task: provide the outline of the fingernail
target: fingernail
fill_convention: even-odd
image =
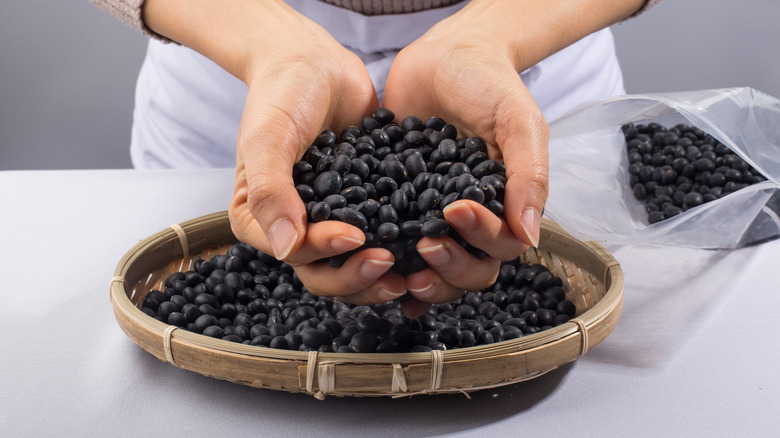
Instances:
[[[423,301],[432,298],[435,293],[436,288],[435,284],[432,283],[427,286],[423,288],[419,289],[408,289],[415,297]]]
[[[536,248],[538,246],[540,231],[541,216],[537,210],[532,207],[527,207],[523,213],[521,223],[524,230],[529,239],[532,246]]]
[[[435,266],[442,266],[448,263],[451,259],[451,254],[447,248],[442,244],[438,244],[430,247],[419,248],[418,251],[425,259],[428,264]]]
[[[283,218],[276,221],[269,230],[268,236],[275,258],[282,260],[288,256],[296,242],[298,237],[298,234],[294,226],[290,220],[286,218]]]
[[[330,242],[329,247],[335,252],[339,253],[343,253],[352,250],[361,246],[364,242],[360,240],[344,236],[339,235],[334,237]]]
[[[464,205],[463,203],[456,202],[446,206],[443,210],[446,219],[449,223],[457,228],[466,229],[474,228],[476,221],[476,217],[473,211],[468,205]]]
[[[393,266],[394,262],[390,261],[377,260],[371,259],[367,259],[360,265],[360,273],[364,278],[369,279],[375,279],[382,275]]]
[[[382,301],[386,302],[388,301],[392,301],[398,298],[406,293],[406,291],[404,291],[400,293],[394,293],[386,289],[382,288],[381,288],[377,294],[377,297]]]

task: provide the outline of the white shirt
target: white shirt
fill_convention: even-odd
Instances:
[[[234,167],[238,127],[247,91],[245,84],[205,57],[185,47],[151,40],[137,83],[131,143],[131,156],[135,168],[169,168]],[[616,56],[611,31],[604,29],[589,36],[551,56],[519,75],[549,122],[580,103],[624,94],[622,75]],[[421,36],[437,22],[461,9],[468,2],[463,2],[447,7],[407,14],[368,16],[324,3],[304,0],[287,0],[288,4],[323,27],[343,45],[354,52],[364,61],[380,100],[389,69],[398,51]]]

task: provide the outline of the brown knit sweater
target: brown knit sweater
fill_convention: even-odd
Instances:
[[[465,0],[317,0],[366,15],[383,15],[408,13],[449,6]],[[125,23],[151,37],[166,41],[170,40],[152,31],[146,27],[142,19],[142,9],[144,0],[90,0],[96,5]],[[645,4],[634,16],[642,13],[661,0],[647,0]]]

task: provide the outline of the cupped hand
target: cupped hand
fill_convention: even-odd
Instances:
[[[538,244],[541,216],[548,192],[547,123],[521,79],[518,72],[531,66],[523,66],[513,47],[496,28],[497,12],[487,10],[489,2],[481,2],[439,23],[428,32],[399,53],[390,71],[386,86],[383,105],[393,110],[400,117],[415,115],[419,117],[439,116],[458,127],[460,136],[479,136],[487,143],[489,157],[505,162],[507,177],[504,199],[504,218],[500,219],[484,207],[471,201],[461,200],[448,205],[444,212],[446,220],[468,243],[483,250],[489,257],[476,258],[450,238],[422,239],[416,247],[431,268],[409,276],[406,285],[416,300],[404,304],[409,314],[419,313],[430,303],[446,302],[458,298],[466,291],[484,288],[496,281],[501,260],[510,260],[522,254],[527,248]]]
[[[291,10],[279,18],[290,22],[283,26],[294,31],[274,40],[274,45],[250,54],[245,65],[239,69],[241,78],[249,87],[239,131],[236,162],[236,182],[229,210],[231,226],[237,238],[293,266],[301,280],[313,294],[328,296],[345,296],[346,300],[362,304],[390,300],[406,292],[402,277],[388,271],[393,263],[393,255],[388,251],[378,248],[359,251],[337,270],[321,260],[361,247],[365,239],[361,230],[341,222],[331,221],[307,225],[305,206],[294,186],[292,171],[293,165],[326,127],[337,131],[371,114],[378,104],[372,82],[361,60],[342,46],[322,28]]]

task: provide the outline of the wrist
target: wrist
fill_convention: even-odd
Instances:
[[[215,62],[227,71],[245,82],[251,79],[253,61],[257,59],[267,60],[299,53],[304,44],[297,44],[294,49],[284,50],[303,38],[321,41],[329,37],[325,30],[287,5],[283,0],[235,0],[216,2],[209,0],[145,0],[142,13],[144,22],[149,29],[182,45],[194,50]]]
[[[642,8],[647,0],[566,0],[555,2],[539,0],[473,0],[452,18],[460,22],[452,29],[466,29],[464,37],[490,45],[510,59],[518,72],[527,69],[549,56],[592,33],[627,18]]]

